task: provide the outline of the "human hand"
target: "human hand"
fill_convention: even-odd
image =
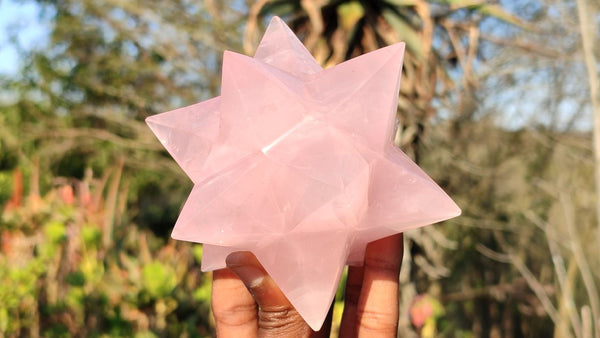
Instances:
[[[212,307],[215,318],[217,337],[329,337],[331,326],[331,310],[320,332],[313,332],[257,260],[255,256],[249,252],[236,252],[229,255],[226,260],[228,268],[213,272]],[[396,337],[398,322],[398,283],[403,250],[403,242],[402,233],[370,243],[366,250],[364,265],[360,267],[349,267],[345,296],[345,301],[339,337]]]

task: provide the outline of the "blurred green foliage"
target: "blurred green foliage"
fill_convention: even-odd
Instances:
[[[218,79],[215,71],[224,45],[231,47],[241,22],[233,17],[228,21],[208,16],[205,6],[184,1],[162,2],[101,2],[69,0],[60,2],[35,1],[50,29],[47,44],[23,52],[21,69],[13,76],[0,78],[0,204],[3,208],[0,226],[2,249],[0,256],[0,336],[121,336],[150,337],[173,336],[209,336],[212,331],[210,311],[210,274],[199,274],[201,251],[196,246],[166,240],[191,183],[163,150],[142,120],[147,116],[190,103],[214,93]],[[228,3],[216,5],[228,10]]]
[[[102,240],[104,226],[93,221],[104,212],[72,201],[64,191],[69,191],[72,187],[68,185],[37,198],[31,196],[23,206],[4,210],[2,224],[12,224],[11,228],[2,230],[2,254],[0,258],[0,334],[7,336],[104,336],[209,336],[211,331],[210,314],[210,274],[199,274],[200,247],[184,243],[166,242],[146,230],[138,230],[135,225],[125,225],[123,229],[127,234],[122,247],[114,242],[104,247]],[[151,254],[150,247],[160,248]],[[126,242],[136,242],[132,246]]]
[[[400,335],[473,337],[478,336],[584,336],[600,268],[594,231],[591,153],[588,133],[553,125],[524,125],[522,129],[506,130],[495,122],[511,104],[499,93],[515,86],[529,101],[545,87],[551,93],[541,116],[547,120],[557,106],[585,107],[585,102],[573,102],[584,90],[567,79],[578,71],[577,63],[565,65],[565,59],[577,60],[573,22],[557,26],[555,12],[574,14],[571,2],[547,0],[533,3],[434,0],[322,1],[153,1],[29,0],[40,6],[49,28],[49,43],[21,53],[22,66],[15,75],[0,78],[0,301],[0,336],[203,337],[214,333],[210,313],[211,275],[199,272],[203,247],[167,239],[191,184],[142,121],[148,116],[218,95],[222,50],[252,52],[270,14],[282,15],[298,33],[317,60],[327,67],[401,39],[408,44],[400,90],[396,143],[415,159],[463,207],[463,216],[440,227],[427,227],[406,233],[405,261],[401,276]],[[424,298],[433,310],[418,326],[411,313]],[[334,304],[334,318],[339,322],[343,305],[344,276]],[[542,63],[559,65],[546,68],[541,75],[536,73]],[[528,76],[544,81],[528,83]]]

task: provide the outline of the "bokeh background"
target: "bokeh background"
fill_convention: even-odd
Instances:
[[[401,275],[400,337],[600,337],[600,234],[598,190],[600,167],[598,137],[600,133],[599,72],[600,3],[589,0],[371,0],[244,1],[240,0],[0,0],[0,336],[91,337],[202,337],[214,335],[210,309],[210,273],[200,273],[201,245],[172,241],[168,236],[192,184],[142,122],[148,116],[200,101],[219,94],[221,59],[225,49],[252,55],[270,17],[278,14],[290,25],[324,67],[398,41],[407,42],[398,111],[396,143],[421,166],[463,207],[462,217],[406,233],[405,258]],[[335,317],[339,320],[344,297],[340,292],[335,300]]]

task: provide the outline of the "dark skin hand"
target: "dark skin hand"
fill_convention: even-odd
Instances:
[[[213,272],[212,305],[218,337],[329,337],[331,326],[331,312],[319,332],[312,331],[257,260],[254,255],[248,252],[235,252],[228,256],[226,262],[228,268]],[[367,248],[363,267],[350,267],[345,292],[345,302],[340,329],[340,337],[397,337],[398,315],[399,272],[401,265],[403,249],[402,233],[370,243]]]

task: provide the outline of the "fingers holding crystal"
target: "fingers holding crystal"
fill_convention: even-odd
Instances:
[[[256,337],[258,328],[258,308],[255,301],[242,282],[230,269],[221,269],[213,271],[212,298],[211,303],[214,316],[217,336],[222,337]]]
[[[362,287],[356,310],[357,322],[357,336],[396,337],[399,312],[399,275],[403,254],[403,234],[399,234],[378,240],[368,244],[364,262]]]
[[[259,309],[258,316],[258,337],[294,337],[299,336],[305,337],[310,335],[311,331],[309,327],[265,270],[253,254],[249,252],[234,252],[227,257],[226,262],[229,269],[236,274],[250,292],[258,305]]]

